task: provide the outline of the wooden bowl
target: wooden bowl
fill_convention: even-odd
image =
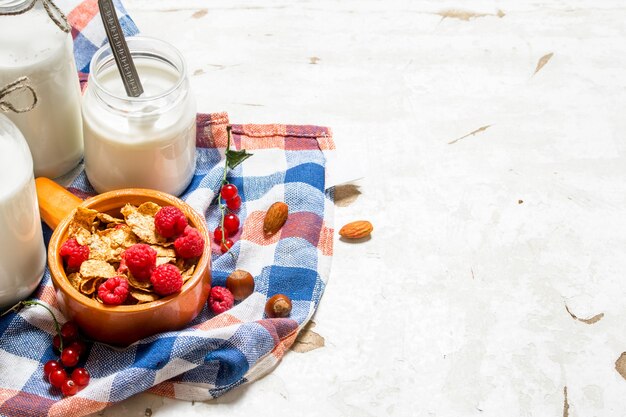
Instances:
[[[166,193],[145,189],[123,189],[104,193],[83,201],[52,181],[46,178],[37,178],[36,183],[42,219],[54,230],[48,248],[48,263],[60,308],[67,319],[76,322],[86,336],[101,342],[117,345],[127,345],[145,337],[159,333],[183,328],[200,313],[208,297],[211,287],[210,242],[207,228],[203,217],[183,201]],[[171,205],[180,208],[187,217],[191,226],[197,228],[205,240],[204,251],[191,278],[185,282],[180,292],[149,303],[135,305],[107,306],[85,296],[73,287],[67,278],[59,252],[61,245],[67,240],[68,226],[71,219],[70,213],[79,205],[116,216],[120,215],[120,209],[127,203],[137,205],[150,201],[162,206]]]

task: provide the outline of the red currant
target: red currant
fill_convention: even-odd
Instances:
[[[56,360],[50,360],[45,363],[43,370],[45,375],[47,379],[48,378],[50,374],[54,371],[58,369],[62,369],[62,365]]]
[[[229,200],[226,201],[226,203],[227,207],[231,210],[237,210],[240,208],[241,204],[241,197],[238,195],[233,198]]]
[[[58,352],[60,349],[61,339],[59,335],[58,334],[54,336],[52,342],[54,349]]]
[[[55,370],[50,373],[49,377],[49,381],[51,385],[55,387],[60,388],[67,379],[67,374],[65,370],[61,368]]]
[[[79,340],[76,340],[68,345],[67,348],[70,348],[76,351],[79,357],[85,352],[86,348],[86,346],[84,342]]]
[[[230,239],[226,239],[224,243],[223,241],[220,246],[221,250],[222,253],[226,253],[234,244],[234,242]]]
[[[68,321],[62,325],[60,332],[64,342],[66,343],[70,343],[78,338],[79,331],[78,327],[73,321]]]
[[[223,199],[227,201],[233,198],[238,195],[238,191],[237,187],[233,184],[226,184],[222,186],[221,191],[221,196]]]
[[[218,226],[214,231],[213,233],[214,241],[218,243],[222,241],[222,237],[227,237],[227,233],[225,236],[222,228]]]
[[[61,354],[61,362],[64,366],[68,367],[72,367],[76,365],[78,363],[79,359],[79,355],[78,351],[70,347],[66,347],[68,348],[64,348]]]
[[[224,228],[229,234],[231,236],[237,233],[240,223],[238,216],[234,214],[230,213],[224,217]]]
[[[62,385],[61,388],[62,392],[64,396],[71,396],[75,395],[78,391],[79,387],[72,379],[66,379]]]
[[[78,386],[83,387],[88,385],[90,379],[90,375],[88,371],[84,368],[75,368],[71,375],[71,378]]]

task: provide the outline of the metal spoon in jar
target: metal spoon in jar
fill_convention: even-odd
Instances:
[[[126,92],[129,97],[139,97],[144,91],[135,66],[117,16],[112,0],[98,0],[98,4],[101,16],[110,46],[124,85]]]

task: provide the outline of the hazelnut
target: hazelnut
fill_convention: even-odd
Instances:
[[[273,318],[283,318],[289,316],[292,308],[292,304],[290,298],[283,294],[276,294],[268,300],[265,306],[265,313],[268,317]]]
[[[233,295],[235,300],[239,301],[244,299],[253,293],[255,284],[252,276],[248,271],[238,269],[231,273],[228,277],[226,281],[226,286],[230,291]]]

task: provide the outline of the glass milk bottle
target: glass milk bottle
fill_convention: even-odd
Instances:
[[[46,257],[34,180],[32,158],[27,144],[22,134],[8,118],[0,112],[0,231],[0,301],[0,309],[10,306],[27,297],[38,285],[44,273]]]
[[[69,26],[61,12],[48,2],[29,0],[0,0],[0,87],[22,76],[28,76],[37,95],[38,103],[34,110],[23,113],[8,113],[7,115],[19,128],[28,142],[33,158],[35,176],[44,176],[52,178],[65,174],[77,165],[82,157],[83,145],[80,102],[80,88],[73,53],[73,44]],[[21,98],[16,96],[18,103]]]
[[[127,42],[145,92],[139,97],[128,97],[110,48],[106,45],[96,53],[91,61],[89,81],[83,100],[83,119],[85,138],[85,171],[90,182],[99,193],[129,187],[150,188],[179,196],[190,183],[195,169],[196,129],[196,108],[195,101],[190,91],[184,59],[174,47],[160,40],[144,37],[128,37]]]

